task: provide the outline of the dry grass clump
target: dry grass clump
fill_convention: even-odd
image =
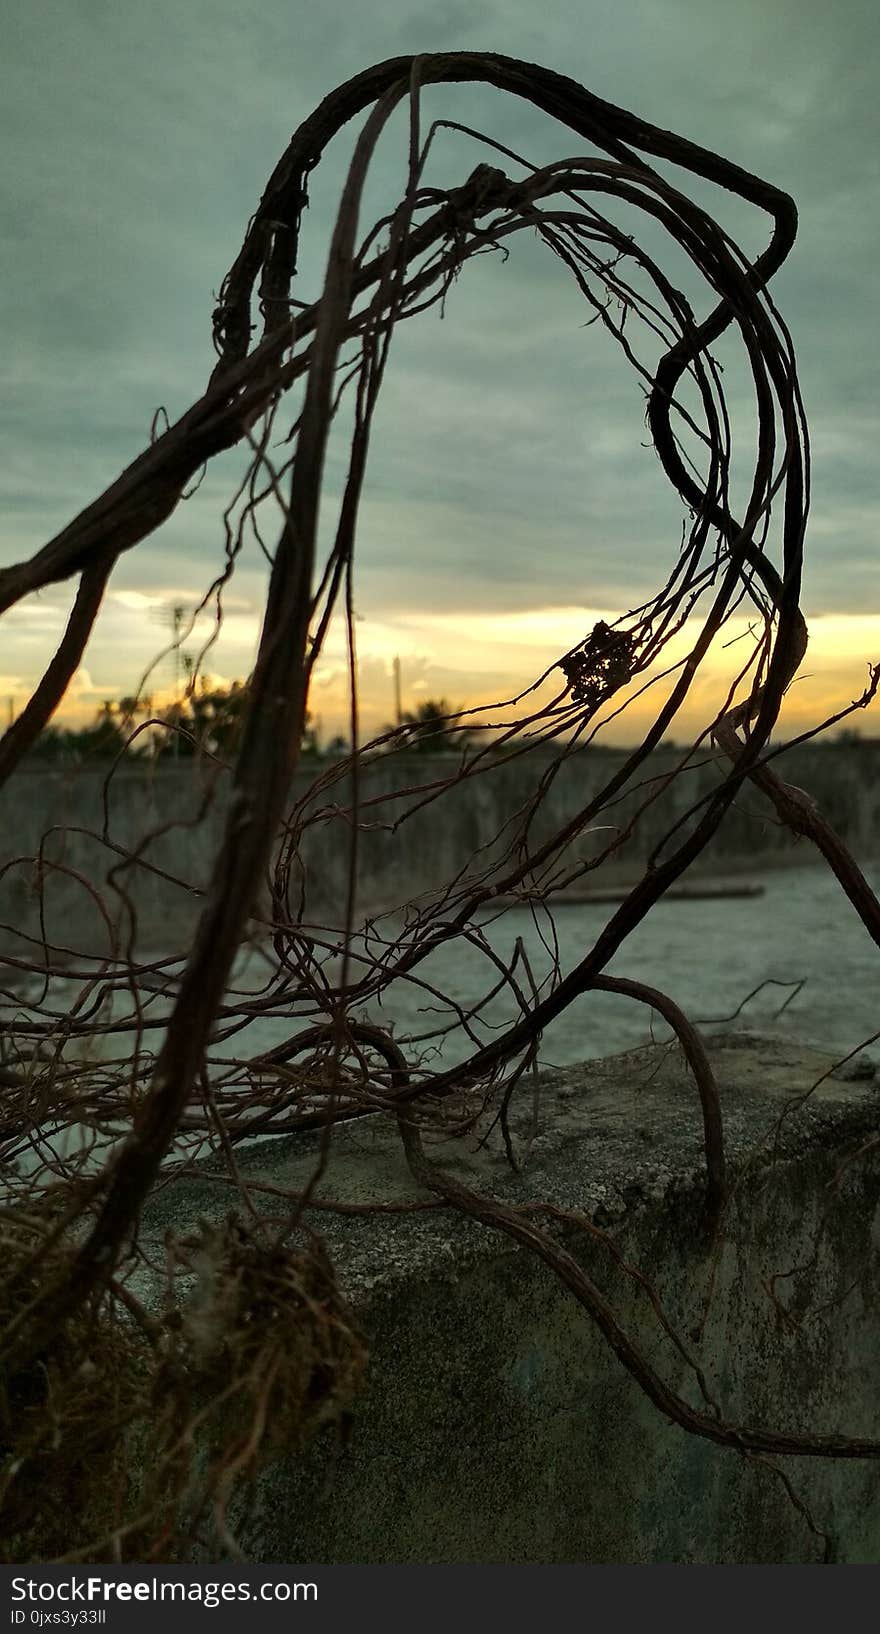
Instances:
[[[219,1227],[205,1226],[172,1253],[175,1273],[188,1272],[188,1291],[182,1295],[180,1275],[171,1277],[169,1306],[162,1319],[135,1320],[135,1299],[121,1305],[112,1290],[62,1326],[36,1362],[1,1383],[0,1521],[8,1560],[179,1558],[184,1538],[219,1541],[226,1552],[241,1556],[227,1520],[227,1504],[272,1458],[299,1451],[319,1428],[343,1420],[363,1374],[367,1347],[338,1290],[331,1263],[317,1239],[303,1249],[265,1241],[262,1227],[232,1219]],[[2,1221],[2,1248],[8,1276],[0,1290],[0,1323],[19,1318],[28,1295],[14,1307],[3,1291],[13,1286],[12,1273],[41,1251],[32,1274],[34,1296],[46,1271],[59,1271],[67,1249],[45,1247],[45,1228],[29,1217]]]
[[[299,1450],[322,1427],[343,1421],[360,1383],[367,1358],[367,1344],[340,1294],[331,1263],[319,1239],[313,1237],[304,1249],[273,1240],[259,1223],[232,1218],[220,1226],[203,1225],[197,1236],[181,1244],[196,1280],[191,1294],[170,1320],[175,1333],[161,1380],[167,1441],[180,1446],[180,1439],[169,1433],[173,1419],[196,1435],[206,1461],[195,1484],[202,1494],[211,1494],[221,1535],[225,1530],[225,1506],[239,1480],[250,1480],[273,1458]]]
[[[135,1484],[126,1436],[150,1399],[149,1350],[141,1333],[113,1300],[93,1298],[62,1324],[38,1356],[24,1368],[0,1374],[0,1533],[5,1561],[49,1559],[71,1550],[99,1530],[113,1530],[122,1523],[133,1501]],[[24,1213],[6,1213],[0,1221],[0,1257],[5,1272],[0,1287],[0,1331],[17,1319],[39,1292],[46,1272],[62,1272],[72,1250],[64,1245],[49,1245],[46,1221]]]

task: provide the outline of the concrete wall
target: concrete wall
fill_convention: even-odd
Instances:
[[[822,1560],[824,1548],[767,1465],[694,1438],[666,1422],[622,1368],[572,1297],[532,1257],[491,1233],[444,1213],[355,1218],[314,1216],[371,1340],[371,1363],[346,1450],[339,1453],[330,1432],[308,1452],[270,1465],[240,1521],[239,1540],[250,1558],[266,1562],[805,1562]],[[467,1152],[460,1141],[432,1154],[478,1190],[520,1201],[540,1198],[580,1208],[611,1230],[626,1257],[648,1276],[705,1372],[725,1417],[761,1427],[880,1436],[876,1365],[880,1333],[880,1166],[876,1152],[859,1156],[829,1188],[840,1167],[876,1128],[877,1085],[831,1078],[785,1122],[773,1162],[766,1142],[787,1097],[806,1089],[831,1062],[818,1053],[768,1040],[730,1037],[711,1042],[738,1184],[717,1257],[702,1228],[699,1120],[694,1091],[675,1050],[657,1047],[547,1075],[542,1079],[542,1131],[523,1176],[513,1177],[497,1147]],[[827,1537],[832,1560],[880,1562],[880,1463],[786,1459],[783,1468]],[[348,1201],[400,1201],[419,1195],[404,1166],[394,1131],[373,1122],[337,1139],[323,1194]],[[625,1326],[669,1383],[698,1405],[696,1381],[660,1330],[642,1293],[583,1234],[569,1244],[608,1295]],[[166,1230],[188,1231],[199,1218],[221,1219],[230,1205],[225,1188],[187,1180],[162,1191],[145,1223],[159,1244]],[[244,1177],[299,1187],[315,1165],[310,1147],[281,1140],[242,1156]],[[801,1266],[777,1288],[791,1315],[782,1321],[767,1292],[771,1275]],[[695,1333],[710,1286],[714,1288],[702,1337]],[[259,1193],[261,1210],[284,1206]]]
[[[39,933],[39,889],[33,861],[44,841],[43,900],[49,938],[63,945],[103,946],[107,934],[89,888],[97,887],[112,918],[125,912],[112,872],[129,852],[142,844],[142,866],[125,868],[114,877],[137,913],[141,947],[165,948],[190,934],[224,820],[229,777],[210,782],[196,765],[185,764],[155,771],[119,770],[106,789],[104,770],[23,770],[0,795],[0,927],[0,945],[14,946],[16,932]],[[551,760],[536,753],[526,759],[496,762],[487,773],[453,789],[396,828],[401,813],[423,796],[399,791],[449,776],[449,757],[381,758],[363,771],[361,789],[366,824],[359,838],[360,901],[367,908],[403,901],[498,853],[495,836],[522,811]],[[809,791],[860,858],[871,858],[880,850],[880,742],[805,747],[791,751],[777,764],[785,778]],[[350,826],[334,809],[348,805],[351,790],[342,781],[314,801],[326,814],[306,832],[301,848],[306,884],[306,916],[322,922],[340,918],[344,899]],[[762,796],[747,787],[700,866],[719,873],[812,859],[812,853],[776,824]],[[590,749],[570,756],[551,780],[530,837],[536,842],[577,813],[620,764],[621,751]],[[720,765],[708,754],[642,816],[617,865],[633,875],[675,820],[715,785]],[[627,825],[638,796],[630,794],[572,843],[571,858],[594,856],[609,843],[608,824]],[[668,774],[677,762],[674,750],[662,749],[651,758],[640,779]],[[294,801],[306,800],[315,770],[301,770],[292,791]]]

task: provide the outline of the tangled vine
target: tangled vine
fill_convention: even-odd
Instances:
[[[237,1481],[278,1451],[278,1422],[298,1425],[289,1440],[345,1413],[362,1368],[364,1345],[310,1224],[334,1126],[354,1119],[395,1118],[412,1174],[428,1194],[540,1256],[571,1292],[660,1411],[689,1432],[746,1453],[877,1459],[880,1442],[729,1422],[715,1402],[697,1410],[661,1379],[541,1209],[502,1205],[449,1178],[422,1150],[425,1129],[463,1132],[494,1120],[509,1144],[510,1104],[527,1087],[543,1030],[584,992],[611,990],[659,1014],[673,1027],[695,1081],[705,1141],[708,1225],[717,1230],[728,1192],[720,1097],[700,1034],[667,995],[605,971],[634,929],[706,847],[747,778],[772,800],[781,821],[819,847],[874,940],[880,944],[880,908],[857,864],[808,799],[776,776],[767,743],[808,643],[799,600],[809,491],[807,431],[791,340],[769,290],[796,237],[796,207],[784,193],[725,159],[601,100],[561,74],[495,54],[462,53],[390,59],[334,90],[299,127],[271,177],[212,313],[217,360],[204,393],[51,541],[0,574],[0,614],[53,583],[78,581],[65,633],[25,708],[0,741],[0,780],[8,781],[51,720],[84,656],[114,568],[168,520],[205,464],[240,445],[248,469],[225,515],[226,557],[204,600],[218,611],[250,530],[261,543],[277,518],[262,629],[238,753],[205,784],[205,807],[227,778],[225,820],[191,946],[146,959],[137,940],[137,873],[152,866],[145,846],[115,851],[109,824],[98,838],[114,864],[107,899],[86,879],[108,937],[99,955],[23,934],[5,966],[19,977],[4,1035],[0,1153],[3,1163],[3,1500],[57,1552],[61,1520],[41,1514],[36,1493],[48,1470],[63,1493],[82,1462],[82,1433],[114,1376],[114,1431],[151,1413],[157,1436],[152,1473],[134,1492],[111,1456],[113,1501],[98,1525],[98,1542],[159,1554],[211,1512],[230,1551],[227,1503]],[[403,727],[360,745],[353,629],[355,545],[374,417],[396,326],[441,305],[473,256],[506,252],[524,230],[556,257],[642,383],[651,442],[690,519],[665,580],[644,605],[594,629],[519,698],[504,700],[503,726],[468,745],[469,719],[451,723],[466,747],[447,776],[403,790],[394,832],[449,791],[552,743],[558,753],[496,845],[396,917],[357,922],[358,839],[371,821],[362,768],[405,740]],[[513,900],[536,901],[614,856],[623,834],[612,827],[604,850],[572,862],[572,841],[595,829],[633,782],[642,792],[634,823],[662,792],[641,770],[687,701],[708,652],[743,603],[752,615],[752,639],[724,705],[677,767],[709,740],[725,758],[723,776],[667,833],[650,864],[574,967],[535,988],[525,967],[501,963],[479,930],[479,910]],[[258,1135],[322,1131],[313,1183],[292,1201],[285,1229],[262,1219],[242,1183],[243,1219],[173,1249],[161,1309],[137,1296],[140,1214],[157,1185],[210,1147],[237,1185],[236,1145]],[[470,81],[520,97],[561,125],[578,154],[541,167],[453,121],[423,122],[426,87]],[[350,644],[352,752],[292,796],[312,677],[334,615],[344,618]],[[641,740],[565,824],[539,836],[534,818],[564,758],[651,689],[661,701]],[[320,298],[308,305],[293,294],[310,179],[334,135],[365,113],[338,205]],[[444,1064],[361,1016],[399,980],[446,1004],[463,1058]],[[350,840],[342,924],[323,928],[310,917],[306,838],[332,812],[346,816]],[[731,506],[734,439],[713,347],[727,331],[737,335],[752,383],[756,434],[741,516]],[[750,261],[712,217],[666,177],[669,170],[724,188],[767,218],[767,247]],[[404,194],[367,232],[359,220],[370,165],[396,109],[409,115]],[[425,961],[459,942],[486,958],[489,989],[467,1009],[432,988]],[[328,439],[341,404],[351,405],[352,433],[335,535],[322,555],[317,531]],[[430,155],[446,129],[485,145],[490,157],[452,190],[427,184]],[[684,255],[708,296],[701,316],[646,247],[659,233]],[[248,1056],[217,1052],[261,1016],[290,1025],[286,1042]],[[257,938],[269,972],[258,995],[236,987],[237,958],[247,937]],[[500,992],[513,1011],[488,1042],[473,1023],[487,997]],[[42,851],[33,862],[38,896],[66,866]],[[687,656],[663,669],[664,650],[684,630]],[[565,1225],[615,1248],[612,1240],[572,1214]],[[635,329],[660,353],[649,366],[636,352]],[[196,1471],[189,1454],[199,1432],[210,1450]],[[298,406],[282,441],[279,420],[289,399]],[[195,1275],[202,1291],[194,1306],[180,1290]],[[623,230],[619,206],[650,233]]]

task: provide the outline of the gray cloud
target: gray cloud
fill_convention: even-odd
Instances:
[[[814,610],[880,611],[872,560],[876,530],[877,26],[872,4],[701,0],[572,0],[441,5],[264,0],[251,8],[223,0],[117,8],[101,0],[35,0],[6,23],[0,129],[7,158],[3,180],[6,387],[0,411],[4,562],[39,546],[141,449],[159,402],[176,416],[202,388],[211,363],[210,316],[214,294],[289,132],[330,87],[373,60],[412,49],[496,48],[565,70],[599,94],[723,152],[792,191],[801,209],[800,240],[775,289],[795,338],[815,441],[815,516],[806,586]],[[361,538],[360,600],[369,615],[426,605],[446,610],[559,604],[632,605],[660,579],[677,544],[681,510],[643,441],[639,386],[569,292],[559,267],[524,243],[504,267],[486,262],[465,269],[442,324],[434,314],[400,330],[378,422]],[[152,540],[122,564],[120,585],[162,592],[208,582],[220,553],[229,464]],[[478,122],[540,161],[565,154],[573,140],[515,100],[465,86],[430,90],[425,107]],[[314,187],[302,289],[316,288],[332,204],[351,138],[341,137]],[[701,192],[754,250],[766,239],[767,223],[708,188]],[[238,579],[242,597],[257,606],[265,577],[257,551],[249,548]],[[458,139],[441,162],[453,181],[482,156]],[[374,195],[401,179],[401,150],[381,159]],[[338,447],[328,464],[329,517],[342,474]],[[749,427],[744,387],[731,366],[731,400]],[[112,619],[100,653],[113,666]],[[24,668],[14,653],[3,670]]]

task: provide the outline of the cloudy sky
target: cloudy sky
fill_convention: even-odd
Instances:
[[[800,239],[773,288],[795,340],[813,442],[815,487],[804,600],[814,641],[788,713],[793,726],[813,721],[862,690],[868,657],[880,657],[880,588],[873,561],[877,545],[878,22],[870,0],[737,0],[435,0],[320,0],[173,0],[12,0],[5,13],[1,108],[5,384],[0,405],[3,563],[21,559],[58,530],[142,449],[159,404],[175,419],[203,389],[213,361],[209,323],[215,295],[270,173],[291,132],[328,90],[370,63],[401,52],[485,48],[540,62],[576,77],[597,94],[726,155],[793,193],[801,215]],[[514,692],[584,634],[598,613],[621,614],[663,581],[678,543],[682,511],[645,442],[642,397],[635,378],[582,308],[557,263],[519,241],[506,265],[488,257],[467,267],[446,308],[399,331],[380,410],[358,544],[357,610],[361,686],[368,725],[392,715],[391,660],[400,654],[406,704],[430,694],[468,705]],[[102,699],[130,691],[161,642],[163,608],[195,605],[222,551],[222,514],[238,467],[227,459],[158,534],[124,558],[67,711],[85,719]],[[476,124],[540,162],[573,154],[578,140],[518,102],[468,86],[432,89],[426,111]],[[60,587],[15,610],[4,622],[0,696],[20,705],[62,630],[69,593]],[[264,570],[254,546],[232,584],[224,633],[210,663],[226,679],[248,673],[259,629]],[[331,209],[351,138],[339,138],[313,188],[299,295],[316,294]],[[311,703],[326,734],[341,723],[341,653],[333,641]],[[766,242],[765,222],[705,189],[700,195],[753,253]],[[403,153],[399,122],[382,154],[370,200],[392,204],[399,195]],[[440,161],[451,185],[488,155],[453,137]],[[730,401],[747,460],[751,421],[731,359]],[[330,460],[326,509],[331,517],[341,466]]]

